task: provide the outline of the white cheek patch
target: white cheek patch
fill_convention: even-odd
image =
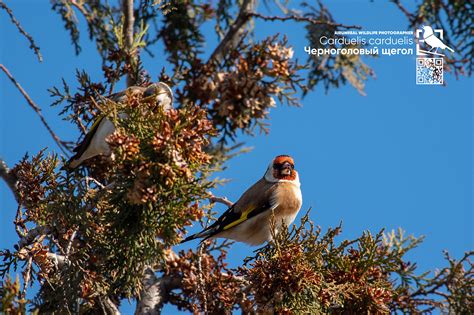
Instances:
[[[158,103],[159,103],[163,102],[166,96],[166,94],[159,94],[156,99]]]
[[[172,99],[165,93],[161,94],[159,94],[156,98],[157,104],[161,106],[166,110],[168,110],[172,108]]]
[[[270,165],[267,170],[264,176],[265,180],[269,182],[278,182],[279,180],[273,176],[273,169],[272,165]]]

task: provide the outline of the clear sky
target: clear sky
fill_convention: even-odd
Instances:
[[[301,108],[278,107],[271,112],[271,131],[269,135],[239,138],[254,150],[230,161],[220,176],[231,180],[226,186],[218,188],[214,193],[235,201],[245,189],[262,176],[270,160],[277,154],[293,155],[301,179],[304,203],[302,212],[312,206],[311,219],[325,230],[343,221],[343,238],[357,238],[365,229],[377,233],[382,227],[390,230],[400,227],[416,236],[425,235],[427,239],[408,256],[419,264],[419,272],[444,266],[442,251],[447,250],[456,257],[474,248],[473,219],[473,111],[473,80],[465,77],[458,80],[453,76],[445,74],[446,86],[416,86],[415,81],[415,56],[384,56],[367,61],[375,70],[378,79],[368,81],[366,88],[367,96],[361,96],[350,85],[326,92],[320,87],[303,99]],[[42,109],[47,120],[62,139],[76,140],[78,135],[75,128],[57,117],[59,109],[48,107],[51,102],[47,89],[61,84],[61,77],[73,86],[76,68],[86,70],[94,79],[101,80],[101,65],[94,44],[89,42],[84,27],[81,39],[83,51],[75,57],[68,33],[64,29],[59,16],[51,12],[49,1],[6,0],[22,24],[34,37],[42,52],[45,62],[39,63],[28,47],[26,40],[18,35],[4,12],[0,12],[0,60],[12,73]],[[27,153],[34,154],[46,146],[54,152],[59,150],[34,113],[3,73],[0,78],[0,155],[11,167]],[[325,1],[337,22],[361,25],[364,30],[405,30],[408,22],[392,3],[363,1]],[[12,224],[16,207],[15,200],[0,180],[0,248],[11,247],[17,239]],[[302,25],[277,23],[271,24],[257,23],[258,37],[279,32],[287,35],[298,59],[306,60],[304,48],[307,43]],[[231,266],[238,266],[254,248],[235,243],[230,250],[229,261]],[[145,66],[154,79],[166,62],[157,46],[155,59],[145,57]],[[197,241],[175,248],[197,247]],[[131,313],[131,307],[123,306],[124,313]],[[166,308],[164,313],[173,313],[172,308]],[[207,53],[215,47],[211,41]]]

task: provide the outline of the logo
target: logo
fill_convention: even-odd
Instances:
[[[454,53],[454,50],[446,45],[443,41],[444,37],[443,35],[444,33],[442,29],[434,29],[430,26],[422,26],[422,29],[417,29],[415,35],[417,39],[417,43],[416,47],[417,55],[421,56],[430,55],[445,56],[445,55],[437,51],[441,48],[443,52],[446,49]],[[425,48],[430,50],[424,50],[420,48],[420,43],[424,43]]]
[[[422,28],[416,30],[415,36],[417,40],[416,49],[417,56],[423,56],[416,58],[416,84],[423,85],[441,85],[444,83],[443,62],[444,52],[446,49],[454,53],[454,50],[444,43],[444,34],[442,29],[434,29],[430,26],[422,26]]]

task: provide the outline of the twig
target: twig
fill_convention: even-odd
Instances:
[[[129,54],[132,54],[132,50],[134,33],[134,24],[135,20],[134,13],[134,0],[122,0],[122,8],[124,17],[123,34],[125,41],[125,46],[128,50]],[[127,78],[127,86],[129,87],[135,84],[129,72]],[[134,56],[133,55],[131,59],[133,60]]]
[[[97,180],[92,177],[88,176],[85,177],[85,178],[87,186],[88,186],[88,190],[89,188],[89,181],[92,181],[93,182],[102,189],[106,188],[105,187],[104,185]]]
[[[0,176],[5,182],[9,188],[12,192],[17,202],[19,203],[19,196],[16,185],[17,184],[17,180],[16,176],[12,173],[10,171],[6,163],[3,159],[0,159]]]
[[[67,151],[68,149],[64,142],[55,134],[45,119],[41,112],[41,108],[37,105],[34,102],[27,93],[12,75],[6,67],[2,64],[0,64],[0,68],[9,78],[12,82],[17,88],[24,97],[32,109],[36,112],[43,124],[46,128],[58,146],[67,157],[68,155]]]
[[[40,62],[42,62],[42,56],[40,52],[40,49],[36,44],[32,36],[25,31],[18,20],[15,17],[12,10],[1,0],[0,1],[0,8],[5,10],[9,16],[11,20],[11,21],[16,27],[21,34],[26,37],[26,38],[30,44],[30,48],[33,49],[34,53],[37,57]]]
[[[22,248],[32,243],[36,237],[44,235],[47,235],[50,231],[49,227],[45,226],[36,226],[36,227],[32,229],[23,237],[22,237],[18,243],[18,248]]]
[[[66,256],[68,256],[69,255],[73,240],[75,239],[77,232],[77,230],[73,230],[75,231],[73,232],[68,243],[68,245],[66,249]]]
[[[21,296],[24,300],[26,296],[26,292],[30,281],[31,275],[32,265],[33,257],[30,255],[28,259],[26,268],[23,273],[23,289],[21,295]]]
[[[78,3],[76,0],[70,0],[70,4],[77,8],[83,15],[85,19],[90,20],[89,15],[89,14],[85,8],[84,8],[83,4]]]
[[[121,314],[119,310],[116,305],[112,301],[109,297],[108,297],[103,300],[103,302],[104,306],[107,311],[107,314],[115,315],[119,315]]]
[[[103,186],[103,190],[104,190],[108,191],[113,189],[116,185],[116,184],[117,183],[113,182],[109,184],[104,187]]]
[[[134,29],[133,30],[134,24],[134,19],[135,21],[133,9],[134,5],[134,1],[132,0],[123,0],[123,9],[124,19],[123,32],[125,39],[125,43],[128,49],[129,48],[131,47],[133,43]]]
[[[214,62],[218,63],[221,62],[225,54],[230,51],[236,48],[236,45],[240,42],[241,38],[245,33],[245,28],[243,27],[252,15],[254,12],[256,4],[256,0],[244,0],[240,8],[239,14],[233,24],[229,27],[229,31],[227,32],[225,36],[216,48],[209,59],[208,63]]]
[[[20,229],[26,230],[26,228],[24,222],[22,210],[23,208],[22,204],[19,202],[17,206],[17,208],[14,223],[15,227],[15,231],[16,231],[18,236],[21,238],[25,236],[25,233]]]
[[[313,18],[296,15],[278,16],[267,16],[256,12],[252,12],[248,14],[253,17],[259,18],[268,21],[286,21],[291,20],[299,22],[307,22],[314,25],[319,25],[323,24],[325,25],[344,28],[349,29],[361,29],[361,26],[353,25],[348,25],[321,20],[317,20]]]
[[[197,262],[198,266],[198,284],[197,289],[202,296],[203,300],[203,314],[207,314],[207,297],[205,287],[205,281],[203,277],[202,264],[202,256],[204,245],[204,243],[200,243],[198,250],[198,258]]]
[[[161,314],[161,310],[163,306],[169,299],[171,290],[178,288],[181,284],[182,279],[172,276],[168,276],[166,275],[160,278],[156,277],[154,270],[150,267],[145,267],[144,277],[142,281],[143,287],[141,294],[136,307],[135,315],[156,315]]]
[[[469,251],[464,253],[464,256],[460,260],[456,261],[451,260],[451,259],[447,252],[445,253],[446,259],[450,262],[451,268],[447,267],[443,268],[440,272],[431,279],[430,280],[430,286],[429,284],[430,289],[423,287],[419,288],[414,292],[410,295],[413,297],[420,295],[425,296],[431,294],[435,294],[437,290],[448,284],[452,282],[452,281],[455,276],[452,271],[456,271],[463,263],[467,262],[471,265],[469,257],[474,255],[474,251]]]
[[[220,197],[214,196],[211,192],[208,199],[211,203],[215,203],[215,202],[224,204],[229,207],[233,206],[234,203],[229,200],[225,197]]]
[[[208,248],[208,252],[219,251],[222,249],[226,249],[227,248],[236,242],[228,239],[224,239],[218,246],[216,241],[210,244],[212,245]]]
[[[213,62],[219,62],[223,60],[224,54],[236,48],[237,45],[241,40],[245,33],[244,25],[246,24],[251,17],[254,17],[269,21],[284,21],[291,20],[299,22],[306,22],[317,25],[321,24],[350,29],[361,29],[361,27],[356,25],[348,25],[313,19],[313,18],[296,15],[278,16],[266,16],[259,13],[255,12],[256,2],[255,0],[244,0],[242,4],[238,15],[234,22],[229,28],[229,30],[211,55],[208,63]]]

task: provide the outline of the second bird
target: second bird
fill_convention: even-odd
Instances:
[[[104,115],[100,115],[94,122],[92,126],[84,138],[74,150],[75,154],[67,163],[67,169],[74,169],[81,165],[84,161],[89,159],[98,155],[110,155],[110,149],[106,139],[109,135],[114,134],[115,128],[114,124]],[[112,95],[108,98],[115,102],[120,103],[125,102],[129,94],[141,93],[145,98],[154,96],[158,106],[162,106],[166,110],[172,109],[173,96],[172,91],[166,83],[158,82],[146,87],[142,87],[134,86],[130,87],[125,90]],[[118,115],[119,119],[124,119],[126,115],[120,112]]]
[[[205,240],[211,238],[225,238],[246,243],[250,245],[257,245],[272,240],[271,226],[272,212],[274,216],[276,234],[282,228],[283,222],[287,226],[293,222],[302,205],[302,197],[298,172],[295,170],[293,158],[287,155],[281,155],[274,158],[268,167],[263,177],[243,193],[239,200],[232,206],[210,226],[202,231],[186,238],[183,242],[198,238]]]

